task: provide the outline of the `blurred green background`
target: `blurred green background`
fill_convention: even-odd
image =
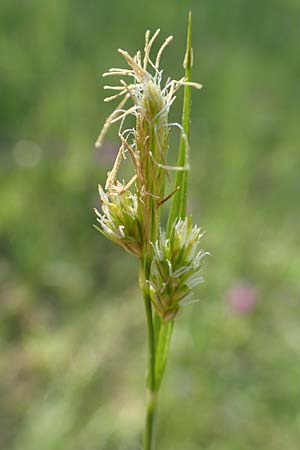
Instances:
[[[102,150],[95,151],[93,144],[112,104],[104,104],[103,79],[98,76],[112,66],[125,66],[116,49],[121,46],[132,53],[143,46],[144,30],[162,28],[162,39],[172,33],[175,37],[162,62],[167,73],[176,78],[181,77],[188,9],[193,11],[194,80],[204,83],[204,90],[193,92],[192,125],[192,163],[189,204],[195,220],[207,231],[203,245],[212,253],[205,270],[206,282],[195,293],[200,302],[187,307],[177,320],[169,363],[161,394],[159,433],[159,450],[299,450],[300,435],[300,331],[299,322],[300,254],[299,226],[300,112],[299,92],[300,58],[300,0],[157,1],[1,0],[0,11],[0,320],[0,447],[7,450],[138,450],[143,426],[146,336],[144,311],[136,283],[136,264],[131,257],[100,236],[92,227],[95,219],[91,208],[97,204],[97,184],[104,181],[116,151],[115,129],[109,134]],[[171,119],[180,119],[181,99],[180,95]]]

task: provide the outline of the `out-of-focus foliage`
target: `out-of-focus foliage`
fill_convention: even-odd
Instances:
[[[163,386],[159,428],[161,449],[183,450],[298,450],[300,437],[299,384],[300,333],[299,320],[300,265],[299,238],[300,157],[299,144],[300,2],[295,0],[211,1],[176,2],[51,0],[1,0],[0,11],[0,304],[1,321],[0,342],[0,447],[6,450],[138,450],[143,418],[145,328],[143,306],[136,289],[136,265],[131,257],[94,232],[92,207],[97,205],[97,182],[102,182],[116,152],[117,141],[111,132],[103,149],[96,152],[92,146],[109,108],[103,102],[101,71],[121,63],[115,49],[122,46],[132,52],[141,46],[145,29],[160,27],[165,35],[176,35],[164,59],[165,66],[176,79],[181,76],[188,8],[193,9],[194,79],[203,83],[205,88],[193,96],[192,125],[192,164],[189,208],[206,231],[205,248],[210,250],[205,286],[198,288],[200,302],[185,308],[177,322],[168,369]],[[173,120],[181,116],[179,107]]]

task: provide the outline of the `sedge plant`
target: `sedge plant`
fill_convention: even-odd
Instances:
[[[147,377],[148,399],[146,414],[144,441],[144,450],[155,450],[154,433],[158,394],[166,365],[174,322],[183,305],[191,299],[193,288],[202,281],[202,263],[206,253],[200,247],[203,234],[198,225],[193,225],[191,217],[186,211],[189,164],[189,148],[191,88],[201,89],[201,85],[191,81],[192,54],[191,35],[192,29],[191,14],[189,14],[186,51],[184,59],[184,76],[178,80],[164,77],[160,65],[162,54],[172,37],[166,39],[152,60],[152,47],[159,34],[159,29],[151,36],[150,31],[146,31],[144,51],[139,51],[133,56],[124,50],[118,49],[127,64],[128,68],[112,68],[102,76],[119,78],[119,84],[103,86],[114,93],[104,101],[119,100],[118,104],[106,120],[95,145],[100,148],[107,131],[112,124],[119,123],[120,147],[112,168],[108,173],[104,188],[99,184],[101,211],[95,210],[99,232],[139,260],[139,285],[144,301],[148,334],[148,373]],[[180,130],[180,139],[177,166],[168,165],[169,135],[174,126]],[[168,118],[170,109],[176,98],[176,93],[180,88],[184,88],[182,123],[170,123]],[[132,176],[127,182],[118,180],[118,174],[121,163],[128,157],[132,162]],[[160,215],[163,204],[170,204],[167,222],[163,223]],[[164,192],[171,172],[175,172],[175,183],[170,192]],[[134,117],[134,126],[128,129],[125,125],[129,116]]]

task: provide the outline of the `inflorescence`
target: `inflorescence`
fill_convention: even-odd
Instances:
[[[107,119],[97,139],[96,146],[100,147],[107,131],[112,124],[119,123],[119,134],[121,145],[112,169],[108,174],[104,189],[99,185],[101,212],[95,210],[100,227],[99,231],[128,252],[139,258],[147,258],[151,268],[149,277],[146,281],[150,287],[151,300],[157,314],[166,322],[174,319],[183,301],[188,299],[191,294],[191,289],[203,279],[200,275],[203,257],[208,254],[199,249],[202,234],[198,226],[193,226],[191,218],[177,219],[173,225],[171,235],[167,237],[160,224],[160,208],[180,187],[165,196],[165,180],[170,170],[185,171],[189,169],[188,158],[184,166],[171,166],[166,163],[169,147],[169,133],[172,127],[178,127],[188,147],[187,138],[181,125],[176,123],[170,123],[168,119],[169,110],[176,98],[176,93],[179,88],[186,85],[200,89],[200,84],[188,81],[184,78],[176,80],[168,78],[163,84],[163,72],[160,68],[160,62],[163,51],[172,40],[172,36],[167,38],[158,51],[154,63],[150,56],[152,46],[159,33],[158,29],[151,38],[148,30],[145,36],[145,45],[143,55],[139,50],[133,58],[127,51],[119,49],[119,53],[125,58],[129,68],[112,68],[102,76],[120,77],[119,85],[107,86],[103,88],[117,92],[106,98],[106,102],[121,98],[120,102]],[[128,155],[132,161],[134,170],[132,178],[127,182],[118,180],[118,174],[121,163]],[[129,115],[135,118],[135,126],[129,129],[124,126],[126,119]],[[130,78],[132,82],[125,82],[122,77]],[[130,99],[132,106],[125,107]]]

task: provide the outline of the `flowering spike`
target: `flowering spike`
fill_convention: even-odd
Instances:
[[[192,227],[192,221],[191,217],[183,219],[178,219],[172,228],[171,237],[167,239],[165,233],[160,230],[159,237],[154,247],[154,257],[152,263],[150,285],[151,283],[151,298],[154,307],[158,315],[166,322],[173,320],[179,311],[182,303],[190,293],[192,288],[204,280],[201,276],[202,266],[202,260],[208,253],[199,249],[200,241],[203,235],[197,226]],[[198,252],[196,257],[194,257],[195,252]]]
[[[136,195],[132,194],[128,189],[123,195],[113,194],[108,195],[99,184],[99,191],[102,213],[95,209],[94,210],[97,216],[97,220],[101,227],[99,231],[109,239],[126,250],[127,252],[132,254],[137,257],[141,256],[142,243],[141,238],[140,225],[137,216],[137,200]]]

